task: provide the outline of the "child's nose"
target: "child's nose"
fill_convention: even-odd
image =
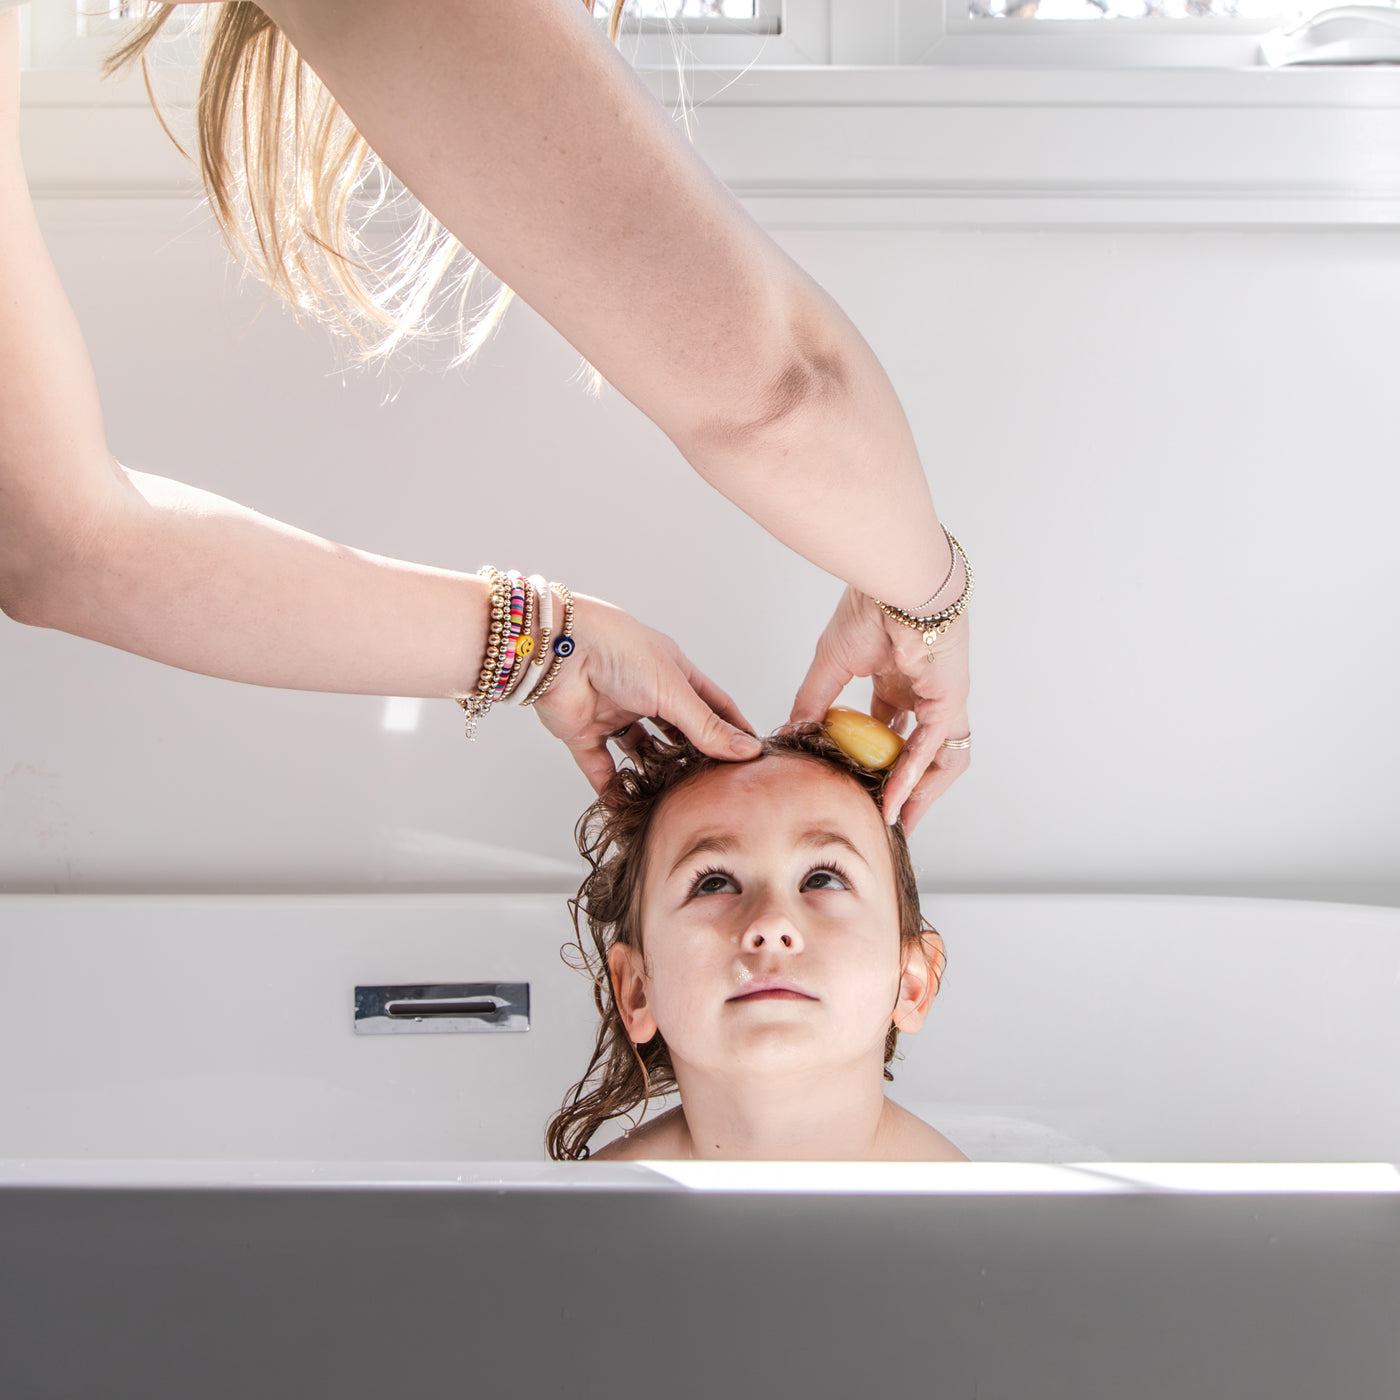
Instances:
[[[770,913],[759,917],[750,923],[743,936],[742,945],[745,952],[772,951],[801,952],[802,948],[801,933],[791,921],[782,915]]]

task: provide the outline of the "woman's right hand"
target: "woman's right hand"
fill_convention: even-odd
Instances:
[[[642,731],[636,725],[645,717],[665,729],[682,732],[702,752],[721,760],[754,759],[762,749],[749,724],[730,697],[696,668],[670,639],[602,600],[574,594],[573,654],[564,663],[546,695],[533,706],[547,729],[565,744],[596,793],[601,793],[616,769],[607,745],[612,738],[626,751]]]
[[[849,586],[818,642],[812,664],[794,702],[789,723],[820,722],[846,685],[857,676],[873,677],[871,715],[903,735],[911,715],[915,725],[885,787],[883,813],[890,825],[900,817],[910,832],[930,806],[970,764],[969,750],[944,748],[944,741],[968,735],[967,704],[969,689],[967,614],[960,615],[930,647],[918,632],[884,614],[870,597]]]

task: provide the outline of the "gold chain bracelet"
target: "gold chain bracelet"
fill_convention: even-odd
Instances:
[[[939,636],[946,632],[953,621],[965,611],[971,596],[974,584],[973,570],[962,547],[945,527],[945,533],[957,556],[962,560],[966,576],[965,584],[961,594],[951,605],[931,615],[920,617],[878,599],[872,599],[886,615],[921,633],[926,646],[932,647]]]

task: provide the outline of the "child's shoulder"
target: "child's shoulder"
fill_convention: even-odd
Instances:
[[[670,1159],[681,1156],[679,1137],[684,1128],[684,1120],[677,1106],[627,1132],[598,1150],[590,1153],[590,1161],[612,1160]]]
[[[892,1100],[886,1099],[887,1107],[892,1111],[890,1149],[885,1160],[926,1161],[968,1161],[967,1156],[948,1139],[930,1125]]]

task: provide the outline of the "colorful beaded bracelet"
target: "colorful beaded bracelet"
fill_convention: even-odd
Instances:
[[[535,645],[533,636],[534,618],[537,606],[536,589],[532,578],[524,580],[524,613],[520,636],[516,645],[515,664],[501,697],[502,701],[510,699],[525,677]]]
[[[511,588],[510,600],[508,607],[509,629],[505,634],[501,668],[497,676],[492,695],[493,702],[503,698],[508,688],[517,661],[517,650],[523,627],[526,580],[522,574],[512,570],[507,573]]]
[[[502,572],[487,564],[476,572],[490,584],[491,600],[487,644],[476,689],[470,696],[457,699],[466,716],[466,738],[475,740],[477,724],[495,704],[519,692],[518,704],[532,707],[552,686],[564,661],[576,648],[572,638],[573,596],[563,584],[547,583],[541,575],[525,576],[514,570]],[[553,592],[556,588],[564,601],[564,617],[558,636],[553,636]],[[534,628],[537,612],[541,625],[539,641],[535,641]]]

